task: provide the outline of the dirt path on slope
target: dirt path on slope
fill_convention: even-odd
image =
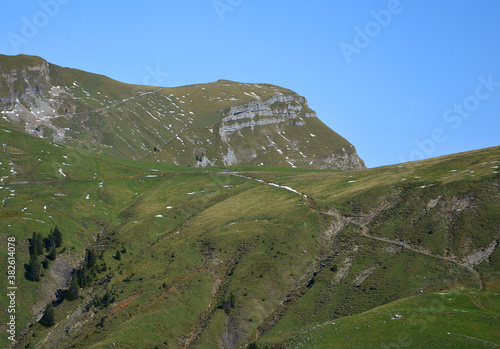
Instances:
[[[362,236],[372,239],[392,244],[397,245],[410,250],[417,253],[425,255],[431,257],[443,260],[459,265],[459,266],[468,270],[473,274],[479,285],[481,290],[483,290],[483,283],[479,273],[472,267],[464,263],[462,263],[452,258],[433,254],[429,251],[421,249],[416,248],[402,241],[387,239],[389,238],[377,237],[369,234],[369,230],[366,226],[362,226]]]
[[[83,178],[77,179],[79,178],[71,179],[59,179],[43,181],[37,181],[27,182],[29,181],[15,182],[6,183],[4,184],[8,186],[13,185],[19,186],[20,185],[35,185],[42,184],[59,183],[87,181],[101,181],[121,179],[128,179],[149,176],[145,174],[139,174],[141,175],[121,176],[101,178],[93,178],[81,179]]]
[[[113,108],[128,101],[136,99],[141,97],[145,95],[157,93],[162,91],[164,89],[162,88],[157,89],[159,90],[154,91],[146,92],[139,94],[140,95],[130,97],[123,100],[115,103],[109,106],[93,110],[74,112],[55,116],[54,118],[69,116],[72,116],[82,114],[95,112],[99,112]]]

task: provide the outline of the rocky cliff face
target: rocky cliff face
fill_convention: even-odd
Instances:
[[[58,110],[61,106],[59,95],[62,91],[59,87],[52,86],[50,76],[50,68],[49,63],[39,58],[23,56],[20,60],[20,64],[14,68],[0,64],[0,112],[5,120],[23,126],[25,131],[36,136],[41,137],[48,133],[54,141],[59,142],[64,141],[65,137],[65,129],[52,124],[51,119],[58,116]]]
[[[309,108],[305,98],[298,95],[291,95],[285,96],[280,93],[275,95],[263,102],[258,101],[248,104],[231,107],[229,111],[223,118],[219,130],[220,136],[224,142],[235,132],[247,127],[253,128],[256,126],[261,126],[273,124],[280,124],[288,120],[292,121],[294,125],[299,127],[305,124],[303,117],[316,117],[316,113],[311,111],[304,111],[304,106],[307,110]]]
[[[23,56],[9,57],[0,55],[0,112],[4,122],[14,123],[36,136],[70,144],[110,156],[173,163],[188,166],[219,166],[244,165],[331,169],[364,169],[364,164],[350,143],[323,124],[309,106],[306,99],[289,90],[266,84],[246,84],[223,80],[213,83],[171,88],[159,88],[128,85],[97,75],[53,65],[37,57]]]
[[[307,101],[304,97],[297,94],[285,95],[281,93],[277,93],[265,100],[258,100],[245,104],[234,106],[222,111],[222,117],[219,127],[220,140],[229,146],[227,154],[223,159],[225,165],[233,165],[242,163],[256,165],[265,165],[278,162],[280,166],[307,168],[336,169],[359,169],[364,168],[364,164],[355,151],[353,146],[337,135],[334,142],[322,135],[316,135],[317,131],[323,131],[328,128],[318,120],[315,112],[310,109]],[[275,161],[268,161],[269,157],[274,157]],[[252,139],[251,143],[241,138]],[[322,152],[317,151],[322,147],[322,142],[324,147]]]

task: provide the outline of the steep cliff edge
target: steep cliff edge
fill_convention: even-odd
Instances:
[[[241,165],[350,170],[365,168],[364,164],[350,143],[321,122],[303,97],[290,90],[267,84],[249,84],[223,80],[212,83],[169,88],[129,85],[98,75],[53,65],[38,57],[21,55],[13,57],[0,55],[0,113],[4,122],[12,123],[33,135],[115,157],[201,167]]]

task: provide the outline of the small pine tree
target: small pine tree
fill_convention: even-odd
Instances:
[[[94,302],[93,302],[95,307],[100,307],[101,305],[101,300],[99,296],[96,296],[94,300]]]
[[[78,284],[81,288],[83,288],[87,286],[89,284],[90,280],[89,272],[86,266],[85,265],[82,269],[78,270],[77,274]]]
[[[97,256],[96,252],[92,249],[88,249],[86,255],[86,262],[89,269],[92,268],[95,264],[97,260]]]
[[[44,243],[44,245],[47,251],[50,252],[51,248],[51,247],[55,245],[54,241],[53,232],[53,231],[52,228],[49,234],[46,238],[43,239]]]
[[[40,280],[40,263],[37,258],[36,255],[32,255],[28,266],[28,279],[32,281],[36,281],[36,282]]]
[[[67,294],[66,293],[65,299],[69,301],[72,301],[78,298],[79,296],[79,286],[77,281],[77,277],[78,276],[74,275],[73,276],[70,283]]]
[[[111,295],[109,291],[110,290],[106,290],[106,292],[104,296],[102,298],[102,303],[105,307],[106,306],[111,303]]]
[[[51,260],[55,260],[57,255],[55,246],[52,246],[49,254],[47,257]]]
[[[35,231],[32,236],[31,240],[29,242],[29,250],[30,256],[35,256],[35,257],[42,254],[43,252],[43,240],[40,234],[39,234]]]
[[[35,247],[36,239],[36,232],[34,232],[31,239],[29,239],[29,248],[28,246],[30,257],[34,255],[37,255],[36,246]]]
[[[37,254],[38,255],[42,255],[43,253],[44,248],[43,243],[43,239],[41,235],[41,234],[35,232],[34,234],[35,238],[35,246]]]
[[[121,260],[121,254],[119,250],[117,250],[117,251],[114,258],[117,260]]]
[[[54,308],[50,302],[46,305],[45,309],[44,314],[40,320],[39,319],[39,323],[46,327],[52,327],[55,323],[55,312]]]
[[[48,269],[50,264],[50,260],[46,258],[46,259],[43,260],[41,264],[43,265],[41,266],[45,269]]]
[[[58,227],[59,226],[55,226],[53,233],[53,237],[55,245],[55,247],[61,247],[63,242],[63,237],[61,232]]]

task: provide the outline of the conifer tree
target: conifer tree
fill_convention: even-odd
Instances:
[[[39,235],[36,231],[32,233],[32,237],[29,243],[29,252],[31,256],[37,256],[42,254],[43,252],[43,240],[40,234]]]
[[[35,241],[35,246],[37,254],[38,255],[42,255],[43,253],[43,239],[41,234],[36,232],[34,233]]]
[[[36,281],[36,282],[40,280],[40,263],[38,260],[36,255],[32,255],[28,266],[28,279],[32,281]]]
[[[63,242],[63,239],[61,231],[59,230],[58,226],[55,226],[53,233],[53,237],[55,245],[55,247],[61,247]]]
[[[51,260],[55,260],[57,255],[55,246],[52,246],[49,254],[48,257]]]
[[[40,320],[39,319],[39,323],[46,327],[52,327],[55,323],[55,312],[54,308],[50,302],[46,305],[45,309],[44,314]]]
[[[88,268],[91,269],[95,264],[97,260],[97,255],[95,251],[91,248],[87,250],[86,255],[86,263]]]
[[[105,307],[106,306],[110,303],[111,299],[111,295],[109,291],[109,289],[107,289],[105,294],[102,299],[102,303]]]
[[[71,301],[77,299],[79,295],[79,286],[78,284],[76,275],[73,275],[69,286],[68,291],[65,297],[66,300]]]
[[[46,269],[48,269],[50,264],[50,260],[47,258],[45,258],[41,263],[43,268]]]
[[[29,248],[28,246],[30,257],[34,255],[36,256],[37,255],[36,244],[36,232],[33,232],[32,237],[29,241]]]
[[[45,239],[44,237],[44,244],[47,251],[50,252],[51,248],[54,246],[55,246],[53,231],[52,228],[49,234]]]
[[[87,286],[90,280],[89,272],[86,266],[85,266],[77,272],[78,283],[81,288],[83,288]]]

